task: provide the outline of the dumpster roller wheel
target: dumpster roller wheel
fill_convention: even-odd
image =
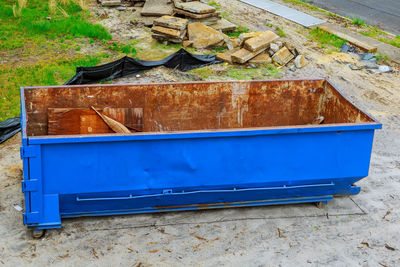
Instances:
[[[43,237],[45,233],[45,230],[43,229],[34,229],[33,228],[32,233],[33,238],[38,238],[36,239]]]

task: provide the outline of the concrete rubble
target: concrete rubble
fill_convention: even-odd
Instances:
[[[293,70],[301,68],[307,65],[307,60],[304,56],[299,54],[298,50],[290,43],[281,41],[279,36],[272,31],[263,31],[242,33],[237,37],[230,37],[225,34],[236,30],[237,26],[225,19],[221,18],[221,13],[214,7],[207,4],[207,1],[185,0],[128,0],[133,5],[144,5],[142,9],[138,9],[141,16],[138,20],[147,21],[143,24],[151,26],[152,37],[159,42],[181,44],[185,48],[191,46],[196,49],[211,49],[219,47],[227,50],[216,55],[217,59],[233,64],[248,64],[257,65],[274,63],[283,67],[293,60],[293,62],[290,66]],[[110,6],[121,6],[121,0],[103,0],[102,5],[105,3]]]
[[[164,16],[154,20],[152,31],[152,37],[160,41],[167,41],[175,43],[182,43],[187,31],[186,28],[189,20],[170,16]]]
[[[217,53],[217,59],[230,63],[246,64],[245,63],[258,65],[261,64],[269,64],[273,62],[281,66],[286,66],[291,60],[295,59],[294,63],[297,68],[301,68],[307,65],[307,60],[303,55],[299,55],[297,50],[293,45],[279,41],[279,36],[270,30],[265,32],[257,32],[243,33],[236,39],[230,39],[235,48],[232,50],[227,51],[223,53]]]

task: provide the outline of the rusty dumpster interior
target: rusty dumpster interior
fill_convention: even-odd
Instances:
[[[181,131],[284,126],[319,124],[352,123],[365,123],[375,121],[348,102],[327,80],[299,80],[287,81],[280,81],[245,81],[148,84],[69,86],[25,88],[24,95],[27,123],[27,136],[62,135],[115,133],[110,127],[91,107],[103,114],[126,126],[132,133],[143,132]]]

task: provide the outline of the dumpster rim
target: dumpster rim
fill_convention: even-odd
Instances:
[[[34,136],[28,137],[29,144],[50,144],[73,143],[104,142],[127,141],[165,140],[168,139],[184,139],[207,138],[240,137],[270,135],[298,134],[329,132],[343,132],[381,129],[383,124],[372,122],[370,123],[357,123],[327,124],[319,126],[311,125],[278,126],[276,127],[260,127],[244,128],[195,130],[187,131],[155,132],[145,132],[126,134],[118,134],[114,133],[108,134],[95,134],[73,135],[56,135]]]

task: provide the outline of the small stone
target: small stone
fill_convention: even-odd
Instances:
[[[46,20],[51,20],[51,17],[46,17]]]
[[[188,40],[184,40],[182,43],[183,48],[189,47],[189,46],[193,44],[193,41]]]
[[[97,13],[97,14],[101,20],[102,19],[108,18],[108,12],[105,10],[99,10]]]
[[[120,6],[116,8],[116,10],[120,11],[124,11],[128,8],[121,6]]]
[[[232,44],[232,45],[234,48],[242,46],[241,45],[241,43],[239,39],[234,38],[230,38],[230,40]]]
[[[271,43],[270,45],[270,49],[276,53],[278,50],[279,52],[280,47],[276,44],[275,43]]]
[[[294,62],[297,68],[299,69],[304,67],[304,66],[308,64],[308,62],[306,58],[302,55],[298,55],[295,59]]]
[[[277,41],[274,43],[280,47],[278,48],[282,48],[283,46],[283,42],[279,41]]]
[[[271,57],[273,56],[275,52],[274,51],[270,49],[268,52]]]
[[[296,66],[295,65],[291,65],[290,67],[289,65],[289,69],[293,72],[297,71],[296,70]]]

